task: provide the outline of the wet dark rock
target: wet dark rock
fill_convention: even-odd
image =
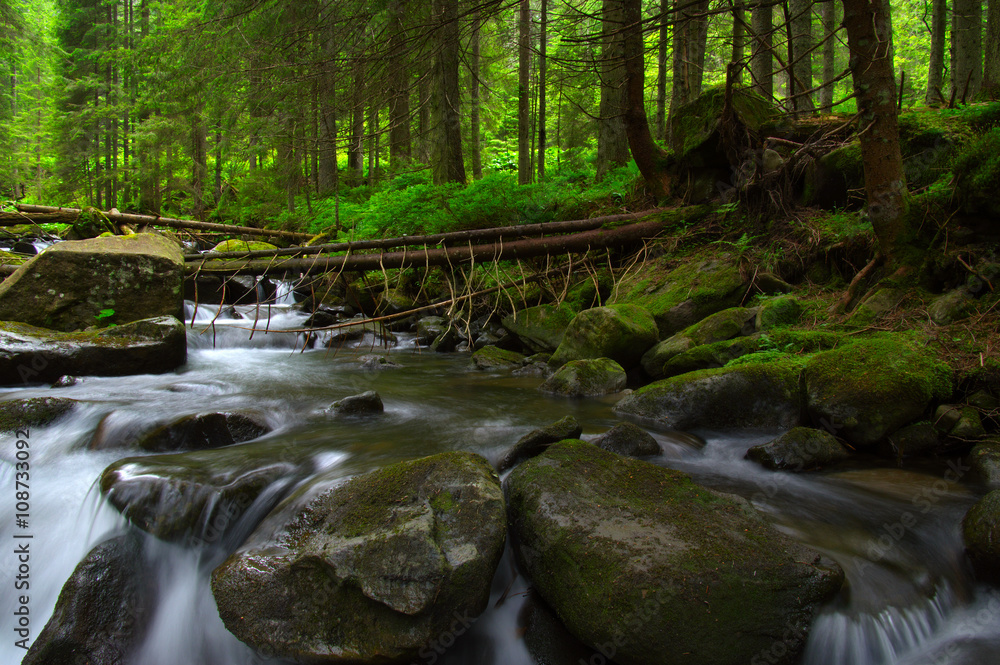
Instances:
[[[303,661],[356,662],[408,662],[440,636],[461,626],[467,628],[487,606],[493,574],[502,554],[506,533],[504,505],[498,479],[486,460],[468,452],[451,452],[389,466],[344,482],[339,473],[315,479],[270,515],[240,548],[212,573],[212,588],[222,621],[237,638],[262,652]]]
[[[619,401],[614,408],[615,413],[640,419],[662,427],[684,430],[701,427],[737,428],[748,427],[794,427],[801,423],[803,399],[797,370],[788,363],[769,363],[747,364],[693,372],[655,382],[637,390]]]
[[[850,453],[834,436],[827,432],[805,427],[796,427],[768,443],[752,447],[746,452],[746,458],[772,470],[803,471],[813,470],[850,458]]]
[[[255,439],[271,431],[271,427],[257,414],[233,412],[224,413],[193,414],[149,428],[146,424],[133,418],[121,423],[111,414],[102,421],[91,440],[89,447],[94,450],[121,448],[130,448],[154,452],[167,452],[218,448]]]
[[[545,427],[531,431],[523,437],[503,456],[498,464],[498,471],[503,472],[530,458],[542,453],[552,444],[562,440],[578,438],[582,433],[582,428],[579,422],[572,416],[567,416]]]
[[[981,442],[974,447],[969,454],[967,464],[971,467],[969,473],[969,480],[976,482],[991,488],[1000,488],[1000,438],[995,437]]]
[[[436,337],[431,344],[431,351],[445,353],[455,351],[461,340],[458,330],[453,326],[449,325],[447,329]]]
[[[609,358],[600,358],[571,361],[561,367],[540,386],[539,391],[572,397],[597,396],[616,393],[624,389],[627,382],[626,372],[619,364]]]
[[[57,243],[31,259],[0,284],[0,320],[18,322],[59,331],[81,330],[96,325],[120,324],[163,316],[183,317],[183,281],[184,261],[179,245],[172,239],[152,233],[140,233],[135,235],[94,238],[90,240]]]
[[[328,408],[328,412],[338,416],[348,416],[375,414],[384,413],[384,406],[381,397],[376,391],[367,391],[363,393],[346,397],[334,403]]]
[[[76,400],[54,397],[39,397],[35,398],[7,400],[0,402],[0,432],[14,432],[19,429],[47,426],[73,409],[77,404]]]
[[[446,332],[449,326],[447,319],[440,316],[430,316],[421,318],[417,322],[416,334],[418,343],[425,346],[432,344],[439,336]]]
[[[509,370],[520,368],[524,363],[525,357],[521,354],[512,351],[508,351],[495,346],[487,346],[474,352],[471,358],[473,365],[480,370],[492,371]]]
[[[31,256],[37,255],[39,253],[35,245],[29,242],[19,241],[13,244],[11,251],[15,253]]]
[[[552,445],[547,451],[517,467],[505,481],[508,515],[517,557],[539,593],[574,636],[622,665],[690,664],[695,665],[745,665],[770,648],[781,635],[790,635],[779,663],[797,663],[814,617],[841,587],[845,574],[835,562],[779,533],[746,500],[699,487],[685,474],[638,460],[622,457],[584,442],[568,440]]]
[[[79,377],[65,375],[56,380],[52,385],[53,388],[70,387],[77,385],[85,381],[86,380]]]
[[[897,455],[910,456],[920,456],[935,452],[941,444],[941,438],[935,426],[930,422],[925,421],[911,424],[904,427],[889,436],[889,442]]]
[[[601,435],[590,440],[590,443],[608,451],[624,456],[637,457],[659,455],[662,451],[660,445],[654,437],[641,428],[631,423],[620,423]]]
[[[363,371],[371,373],[377,372],[388,369],[396,369],[403,366],[384,356],[374,355],[366,355],[359,358],[360,367]]]
[[[1000,582],[1000,490],[993,490],[972,507],[965,516],[962,522],[963,542],[978,579],[985,582],[996,583]]]
[[[300,472],[307,463],[304,455],[295,455],[293,451],[284,451],[285,459],[281,459],[270,446],[248,444],[227,449],[125,458],[112,463],[101,475],[100,488],[108,502],[135,526],[164,541],[184,543],[191,546],[221,545],[223,540],[238,524],[261,494],[279,480],[291,477]]]
[[[175,317],[159,317],[130,323],[112,328],[72,333],[63,333],[14,322],[0,322],[0,385],[11,385],[52,382],[67,374],[76,375],[117,376],[148,373],[162,373],[172,371],[185,363],[187,356],[187,341],[183,324]]]
[[[145,563],[141,539],[134,533],[110,538],[92,549],[76,567],[61,591],[52,616],[34,641],[21,665],[126,665],[131,662],[130,657],[145,635],[152,613],[155,590],[155,573]]]

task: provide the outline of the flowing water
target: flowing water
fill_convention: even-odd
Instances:
[[[27,529],[15,527],[14,463],[18,460],[15,436],[0,438],[0,614],[0,663],[19,663],[25,651],[15,646],[18,562],[13,552],[14,535],[30,534],[30,627],[33,640],[50,616],[61,587],[81,558],[96,544],[127,527],[124,520],[98,496],[94,483],[108,463],[135,452],[120,450],[94,452],[85,448],[99,425],[125,427],[209,411],[249,410],[262,414],[274,431],[241,447],[256,454],[310,459],[315,472],[354,474],[398,461],[456,449],[478,452],[495,461],[522,434],[569,414],[579,419],[587,439],[618,422],[611,409],[616,398],[569,400],[537,393],[538,377],[483,373],[472,369],[467,355],[430,353],[403,335],[389,349],[371,332],[350,341],[308,340],[298,332],[306,317],[286,306],[290,295],[279,286],[279,305],[255,307],[189,307],[189,361],[171,374],[108,378],[89,377],[70,387],[5,389],[0,399],[58,395],[82,402],[70,415],[48,427],[30,429],[30,515]],[[776,432],[699,432],[700,438],[654,431],[665,452],[653,462],[683,470],[708,486],[750,498],[782,530],[828,554],[844,566],[849,580],[842,595],[815,622],[803,662],[809,665],[964,665],[992,663],[1000,640],[1000,593],[973,584],[962,553],[959,522],[981,491],[953,482],[965,472],[958,458],[923,473],[860,463],[848,471],[800,475],[769,472],[742,459],[747,447],[771,439]],[[197,552],[146,537],[146,556],[161,588],[149,632],[131,662],[135,665],[246,665],[272,663],[238,642],[223,627],[208,586],[209,574],[295,479],[276,482],[269,494],[248,510],[227,540]],[[539,611],[526,582],[506,554],[494,581],[490,607],[480,619],[422,652],[416,662],[455,665],[603,662],[562,634],[557,624],[525,620]],[[363,420],[331,419],[323,410],[339,398],[373,389],[379,391],[387,408],[384,416]],[[361,366],[364,355],[385,355],[401,367],[372,373]],[[754,663],[777,662],[783,647],[779,640],[773,651],[756,655]]]

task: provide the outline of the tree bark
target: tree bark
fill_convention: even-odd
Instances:
[[[830,37],[838,30],[837,17],[837,3],[833,0],[826,0],[821,4],[822,18],[822,36],[826,41],[823,47],[823,87],[819,93],[819,105],[828,111],[832,109],[835,93],[835,85],[834,80],[838,74],[836,67],[836,50],[838,39]]]
[[[670,66],[669,54],[670,50],[670,0],[660,0],[659,39],[657,61],[657,103],[655,123],[657,140],[663,141],[665,137],[667,105],[667,71]]]
[[[947,31],[947,0],[932,0],[932,24],[931,45],[929,57],[928,82],[925,97],[925,103],[932,108],[938,106],[942,103],[943,87],[943,78],[944,60]]]
[[[987,7],[987,23],[984,54],[984,76],[983,89],[994,99],[1000,98],[1000,0],[989,0]]]
[[[481,132],[480,65],[481,61],[480,44],[482,21],[481,11],[477,8],[473,15],[473,23],[470,48],[470,131],[471,163],[474,180],[478,180],[483,177],[481,148]]]
[[[438,21],[438,51],[435,60],[435,83],[431,90],[435,132],[433,167],[434,183],[439,184],[447,182],[465,183],[466,177],[462,147],[459,69],[459,29],[457,17],[457,0],[434,0],[434,14]]]
[[[600,183],[611,170],[627,163],[629,158],[628,143],[625,128],[624,112],[626,103],[625,72],[623,59],[622,12],[622,0],[603,0],[601,17],[602,25],[602,48],[599,66],[600,78],[600,93],[598,127],[598,140],[595,179]]]
[[[978,0],[953,0],[952,47],[952,86],[955,99],[967,102],[972,101],[981,89],[983,80],[982,37],[982,3]]]
[[[366,92],[365,79],[365,64],[360,53],[356,57],[353,67],[353,79],[351,109],[351,131],[347,154],[348,169],[352,174],[356,184],[361,184],[364,176],[364,157],[363,142],[365,122],[365,96]]]
[[[644,43],[641,23],[642,9],[641,0],[622,0],[623,36],[623,52],[625,63],[626,90],[625,125],[629,145],[633,158],[651,193],[659,199],[669,197],[671,186],[670,178],[665,167],[666,153],[654,142],[650,132],[645,108]]]
[[[192,150],[192,173],[191,180],[192,202],[192,215],[200,220],[204,218],[205,208],[204,193],[207,174],[207,130],[202,120],[200,110],[195,110],[192,116],[191,140]]]
[[[518,41],[518,182],[522,185],[531,183],[530,150],[530,10],[529,0],[519,0]]]
[[[895,78],[892,58],[888,0],[843,0],[850,53],[850,64],[860,117],[860,138],[869,216],[882,253],[890,265],[909,262],[907,248],[911,233],[907,223],[907,193],[899,140]]]
[[[403,18],[405,0],[390,0],[388,7],[390,26],[390,40],[388,60],[389,74],[389,169],[395,172],[409,164],[412,156],[412,143],[410,127],[410,89],[409,80],[410,64],[404,42],[405,34]]]
[[[538,101],[538,149],[537,172],[538,182],[545,181],[545,155],[547,144],[546,122],[547,62],[548,0],[541,0],[540,19],[539,52],[539,78]]]
[[[772,51],[773,7],[769,0],[760,0],[753,5],[751,12],[751,71],[754,91],[767,99],[771,99],[773,95],[773,55]]]
[[[792,35],[792,64],[790,75],[794,77],[794,86],[789,86],[790,91],[794,90],[793,109],[797,112],[812,111],[815,107],[811,95],[808,91],[813,88],[811,48],[813,44],[812,35],[812,0],[791,0],[789,4],[790,15],[790,28]]]
[[[683,7],[674,12],[674,22],[673,83],[670,110],[671,115],[683,104],[692,100],[700,94],[703,78],[708,25],[707,13],[709,0],[698,0],[692,3],[682,0],[678,3]]]
[[[735,74],[734,83],[738,85],[742,84],[742,63],[744,59],[745,51],[745,15],[744,0],[734,0],[732,11],[733,15],[732,52],[730,62],[740,64],[739,68],[734,70]]]

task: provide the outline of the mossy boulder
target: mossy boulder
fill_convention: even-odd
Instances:
[[[892,313],[899,305],[905,296],[905,292],[901,289],[891,288],[880,288],[860,303],[848,319],[848,323],[858,326],[867,326],[877,322]]]
[[[111,505],[135,526],[163,540],[191,545],[223,545],[222,539],[235,528],[250,507],[267,488],[281,479],[293,477],[306,466],[305,455],[296,455],[292,450],[281,459],[270,446],[249,444],[226,449],[123,458],[106,467],[100,478],[101,491]]]
[[[813,423],[825,429],[831,430],[857,447],[870,447],[903,426],[920,418],[934,401],[947,398],[951,392],[950,369],[938,360],[932,352],[911,339],[897,335],[888,335],[864,340],[815,355],[806,363],[804,371],[808,414]]]
[[[340,472],[318,477],[276,509],[239,549],[212,573],[212,588],[222,621],[235,636],[259,651],[283,658],[313,662],[406,662],[462,620],[467,628],[487,606],[493,575],[503,551],[506,534],[504,501],[497,476],[486,460],[469,452],[451,452],[386,467],[343,482]]]
[[[979,443],[970,451],[967,462],[970,467],[969,479],[991,488],[1000,488],[1000,438],[995,437]]]
[[[503,349],[492,345],[488,345],[474,352],[471,359],[474,367],[480,370],[496,371],[501,370],[510,370],[519,368],[524,364],[525,356],[519,353]]]
[[[785,296],[766,300],[757,309],[755,324],[756,329],[763,331],[779,327],[797,324],[802,315],[803,309],[798,299],[792,296]]]
[[[36,398],[6,400],[0,403],[0,432],[13,432],[34,427],[42,427],[47,426],[73,409],[77,404],[76,400],[54,397],[40,397]]]
[[[277,250],[278,246],[262,241],[249,241],[238,239],[229,239],[219,243],[210,250],[213,252],[240,252]]]
[[[893,453],[898,456],[918,456],[930,454],[936,452],[941,444],[941,438],[935,426],[930,421],[924,421],[909,424],[888,436],[888,440]]]
[[[125,665],[141,642],[152,618],[156,593],[156,572],[145,561],[142,541],[135,532],[111,538],[94,547],[80,562],[62,588],[51,617],[35,639],[21,663],[25,665],[64,665],[90,663]]]
[[[970,295],[967,289],[963,287],[949,291],[933,299],[927,308],[927,312],[932,321],[938,325],[948,325],[958,320],[966,318],[974,309],[974,300]]]
[[[582,428],[579,422],[572,416],[567,416],[557,421],[544,427],[531,431],[520,439],[498,462],[498,470],[502,472],[514,467],[525,460],[540,454],[552,444],[567,439],[576,439],[582,434]]]
[[[962,534],[967,553],[978,578],[983,581],[994,583],[1000,582],[1000,490],[992,490],[968,511],[962,522]]]
[[[570,361],[561,367],[538,388],[543,392],[574,397],[596,396],[617,393],[625,388],[627,380],[626,372],[618,363],[608,358],[600,358]]]
[[[653,378],[667,378],[699,370],[723,367],[732,361],[745,355],[757,352],[762,346],[760,339],[755,337],[742,337],[735,339],[722,341],[695,347],[674,356],[662,364]],[[650,366],[655,369],[655,364]]]
[[[803,397],[799,382],[799,374],[795,367],[785,362],[747,364],[693,372],[652,383],[623,398],[613,407],[616,414],[637,418],[661,427],[683,430],[700,427],[725,428],[764,427],[793,427],[799,425],[802,417]]]
[[[645,307],[653,316],[658,326],[660,339],[665,339],[718,311],[739,305],[747,291],[748,283],[735,263],[724,254],[704,258],[692,258],[666,273],[656,268],[642,271],[624,283],[617,302],[627,302]]]
[[[590,443],[603,449],[624,456],[637,457],[657,455],[663,451],[654,437],[641,428],[631,423],[619,423],[608,431],[590,440]]]
[[[651,314],[646,309],[634,305],[622,304],[589,309],[578,314],[569,325],[561,342],[550,360],[550,364],[559,367],[572,360],[610,358],[627,370],[639,364],[643,354],[657,342],[658,337],[657,326]]]
[[[723,310],[710,315],[652,347],[642,356],[641,363],[644,370],[651,378],[663,378],[695,369],[724,365],[726,363],[702,365],[698,362],[682,362],[681,367],[691,365],[691,369],[681,371],[673,369],[669,372],[664,370],[665,365],[678,356],[692,351],[698,347],[726,341],[738,336],[754,333],[754,321],[757,313],[756,309],[738,307]]]
[[[0,284],[0,320],[20,322],[64,332],[164,316],[183,318],[183,287],[184,263],[180,248],[173,240],[151,233],[57,243],[31,259]]]
[[[132,374],[163,373],[176,369],[185,363],[187,358],[187,343],[184,325],[176,318],[168,316],[134,322],[117,327],[70,333],[53,331],[18,322],[0,322],[0,385],[13,385],[52,382],[65,375],[80,376],[119,376]]]
[[[785,635],[792,635],[780,663],[797,663],[811,624],[820,607],[837,593],[843,582],[843,572],[835,562],[779,533],[745,500],[699,487],[685,474],[642,461],[622,457],[581,441],[563,441],[515,469],[504,483],[515,554],[537,590],[574,636],[621,665],[745,665]]]
[[[569,325],[577,313],[570,305],[564,303],[559,305],[545,304],[521,310],[503,318],[502,323],[503,327],[519,339],[523,345],[535,353],[552,353],[558,348]]]
[[[419,319],[416,324],[416,334],[418,343],[422,345],[430,345],[437,337],[445,332],[449,327],[449,323],[446,318],[439,316],[427,316]]]
[[[830,464],[845,460],[850,457],[850,452],[832,435],[825,431],[804,427],[796,427],[768,443],[752,447],[746,452],[746,458],[772,470],[805,471],[814,470]]]

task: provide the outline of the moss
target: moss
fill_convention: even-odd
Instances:
[[[229,239],[218,244],[212,248],[211,252],[244,252],[251,251],[274,250],[279,249],[274,245],[266,242],[258,241],[250,241],[235,239]]]
[[[707,142],[717,130],[725,101],[725,86],[708,87],[695,99],[679,107],[676,112],[671,114],[670,122],[671,136],[671,148],[675,157],[681,159]],[[776,115],[777,109],[768,101],[746,89],[737,89],[733,96],[733,106],[740,119],[751,131],[755,132]]]
[[[551,365],[560,366],[573,360],[607,357],[617,362],[627,369],[636,365],[647,350],[656,344],[658,335],[656,321],[646,308],[629,304],[617,304],[583,311],[577,315],[566,330],[562,341],[550,360]]]
[[[570,361],[557,370],[555,374],[538,387],[540,391],[570,396],[595,396],[618,392],[625,387],[627,378],[625,370],[616,362],[608,358],[599,358]]]
[[[18,400],[9,400],[0,402],[0,432],[15,432],[19,430],[26,430],[33,427],[43,427],[48,425],[71,410],[77,403],[73,400],[50,397],[41,397]]]
[[[490,345],[482,348],[473,353],[472,357],[472,361],[475,367],[482,370],[493,370],[512,369],[520,367],[524,364],[525,356],[516,352],[503,349]]]

